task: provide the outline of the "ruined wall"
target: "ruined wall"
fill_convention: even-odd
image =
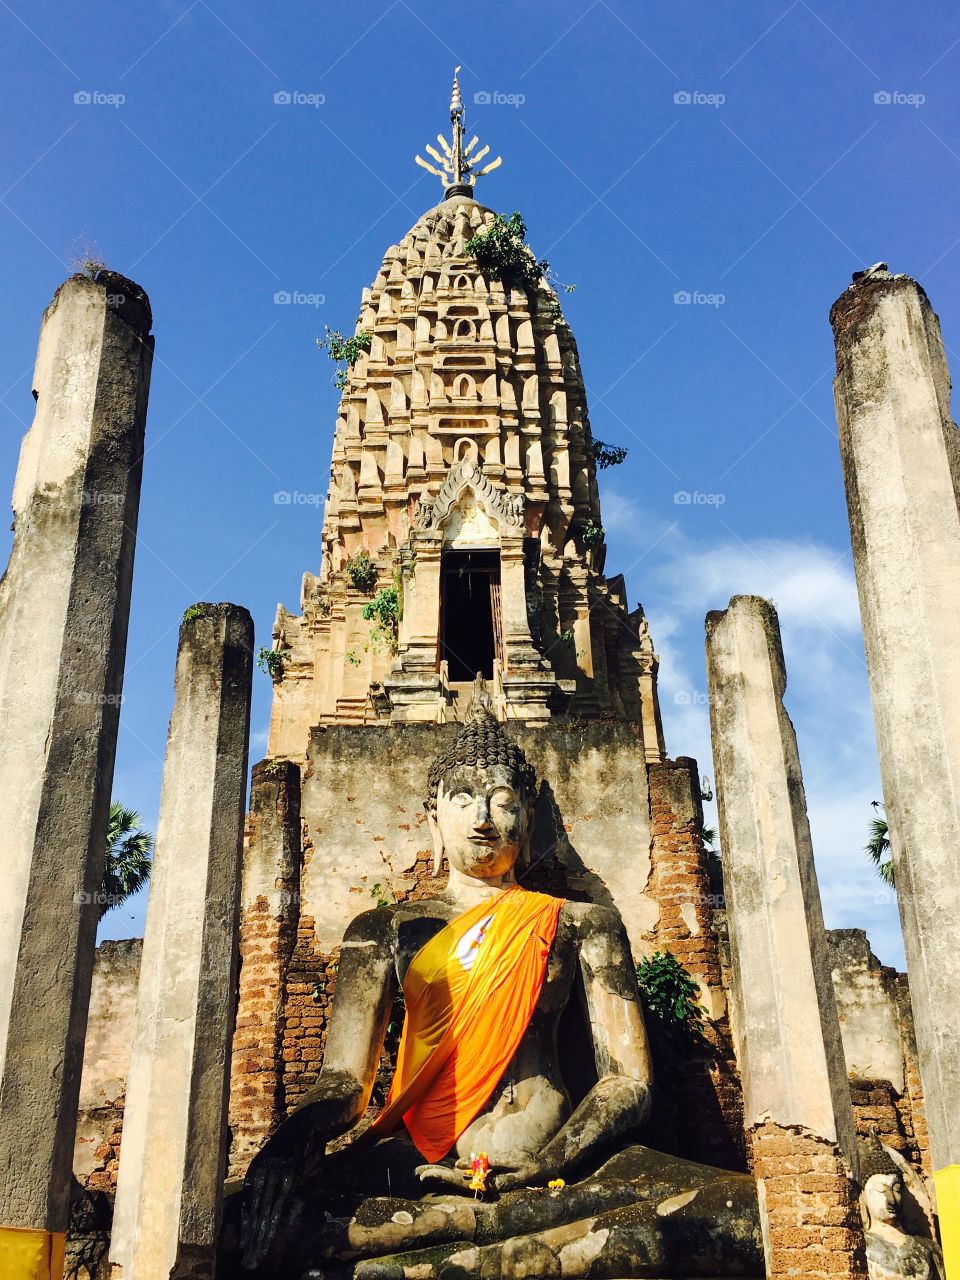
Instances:
[[[299,766],[285,761],[265,761],[255,765],[252,772],[250,809],[245,830],[239,932],[241,963],[238,981],[238,1014],[232,1048],[229,1119],[231,1134],[228,1177],[241,1177],[253,1155],[272,1134],[284,1113],[283,1064],[284,1007],[291,958],[297,940],[302,852]]]
[[[906,976],[882,964],[872,952],[864,929],[828,930],[833,980],[857,1132],[861,1137],[874,1133],[915,1165],[929,1171],[928,1143]]]
[[[87,1190],[114,1191],[122,1125],[128,1056],[132,1037],[142,945],[142,938],[103,942],[97,949],[93,976],[80,1091],[79,1111],[73,1168],[77,1178]]]
[[[746,1161],[743,1137],[743,1100],[730,1027],[718,933],[714,924],[718,897],[710,880],[708,859],[701,837],[703,821],[697,761],[684,757],[649,767],[652,838],[653,892],[660,910],[654,935],[657,949],[671,952],[700,986],[700,1002],[706,1013],[702,1044],[691,1046],[680,1062],[669,1063],[670,1126],[675,1132],[674,1151],[720,1167],[743,1169]],[[658,1086],[662,1090],[667,1083],[662,1069]],[[663,1134],[664,1143],[670,1140],[669,1132]]]

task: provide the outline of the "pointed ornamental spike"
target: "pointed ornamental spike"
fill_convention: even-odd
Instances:
[[[480,169],[479,164],[488,154],[490,149],[488,145],[475,152],[479,140],[475,134],[464,148],[463,104],[458,77],[461,67],[455,68],[450,110],[451,118],[451,138],[449,143],[440,133],[437,137],[441,153],[429,144],[425,147],[426,154],[436,163],[436,167],[421,156],[415,156],[416,163],[432,174],[440,178],[447,197],[462,195],[472,196],[475,180],[498,167],[502,162],[500,156]]]

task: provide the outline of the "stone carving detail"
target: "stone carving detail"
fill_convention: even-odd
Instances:
[[[420,497],[418,500],[413,519],[413,529],[423,531],[429,530],[433,519],[434,511],[434,502],[428,498]]]
[[[515,529],[523,525],[523,495],[507,495],[497,488],[483,473],[482,469],[468,458],[450,468],[434,504],[430,524],[426,527],[439,527],[448,516],[454,506],[468,487],[472,490],[481,508],[498,524]]]

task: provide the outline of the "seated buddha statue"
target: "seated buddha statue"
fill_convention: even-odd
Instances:
[[[430,765],[425,804],[438,867],[445,856],[450,876],[444,896],[364,912],[344,935],[323,1063],[317,1084],[253,1160],[242,1192],[228,1200],[221,1251],[220,1277],[347,1277],[388,1280],[498,1276],[665,1276],[674,1262],[685,1276],[764,1274],[753,1180],[629,1144],[642,1131],[654,1101],[651,1058],[628,939],[616,911],[528,890],[520,882],[528,855],[537,785],[534,769],[478,698],[455,742]],[[363,1125],[397,988],[404,994],[405,1015],[393,1082],[378,1116]],[[589,1046],[597,1078],[574,1106],[562,1068],[571,1048],[568,1018],[560,1019],[576,995],[577,1047]]]

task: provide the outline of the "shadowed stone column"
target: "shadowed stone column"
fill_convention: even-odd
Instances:
[[[35,418],[23,441],[13,496],[15,535],[8,568],[0,584],[0,1098],[0,1274],[13,1280],[62,1274],[63,1235],[68,1222],[70,1181],[84,1038],[99,911],[94,899],[102,879],[126,643],[152,347],[150,302],[136,283],[103,271],[95,280],[76,275],[61,286],[43,316],[34,377]]]
[[[957,621],[960,592],[960,435],[950,417],[950,382],[938,321],[923,290],[914,280],[879,269],[866,274],[843,293],[831,309],[837,356],[835,393],[843,469],[880,764],[907,963],[947,1270],[960,1277],[960,798],[960,633]]]
[[[758,1184],[768,1275],[864,1276],[863,1230],[857,1206],[854,1125],[794,730],[781,701],[786,681],[777,615],[772,605],[756,596],[734,596],[727,610],[707,615],[707,661],[714,760],[731,950],[733,1019],[742,1073],[745,1123]]]
[[[247,840],[244,847],[240,927],[240,966],[237,1023],[233,1043],[230,1097],[230,1126],[231,1132],[230,1177],[243,1177],[250,1162],[277,1127],[284,1114],[283,1061],[284,1006],[289,965],[296,945],[300,913],[300,878],[302,859],[299,765],[289,761],[268,759],[253,766]]]
[[[175,702],[170,724],[127,1089],[110,1260],[114,1276],[135,1280],[212,1276],[225,1173],[230,1046],[235,1014],[240,864],[246,779],[254,627],[247,610],[228,604],[192,607],[181,627],[175,681]]]

